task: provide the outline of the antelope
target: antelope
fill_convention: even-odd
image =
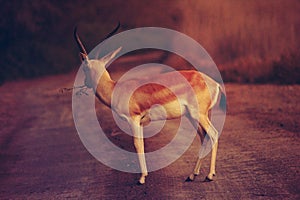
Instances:
[[[195,70],[186,70],[178,71],[188,82],[192,88],[198,103],[197,108],[191,104],[190,94],[186,92],[184,87],[173,78],[174,72],[167,72],[152,78],[157,79],[163,79],[169,82],[171,89],[178,90],[179,95],[176,95],[166,88],[157,84],[146,84],[136,89],[130,98],[129,105],[129,112],[125,112],[123,95],[116,95],[116,98],[112,104],[112,95],[117,82],[111,79],[110,75],[106,69],[106,65],[119,53],[121,47],[109,53],[105,56],[99,59],[90,59],[86,50],[80,38],[77,33],[77,27],[74,30],[74,37],[80,51],[80,56],[83,63],[83,69],[85,77],[84,83],[87,88],[93,89],[96,97],[104,104],[110,108],[129,123],[133,136],[133,143],[138,157],[141,173],[138,184],[144,184],[148,174],[145,156],[144,146],[143,127],[149,120],[153,121],[165,119],[174,119],[186,116],[195,127],[202,143],[207,133],[212,143],[212,151],[210,169],[209,173],[206,178],[207,181],[212,181],[216,173],[215,167],[218,144],[218,132],[212,124],[209,118],[209,112],[216,103],[220,94],[223,95],[222,88],[218,83],[206,75]],[[198,157],[193,171],[185,181],[194,181],[195,177],[199,175],[202,158]],[[139,77],[131,80],[127,80],[119,84],[126,92],[126,87],[132,84],[136,84],[140,81]],[[153,105],[159,104],[164,110],[160,109],[156,110],[155,115],[150,116],[149,112]],[[113,35],[119,29],[119,24],[105,39]]]

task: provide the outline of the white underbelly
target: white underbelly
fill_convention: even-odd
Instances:
[[[179,101],[174,101],[166,104],[162,105],[157,104],[152,106],[151,107],[148,111],[147,110],[144,117],[144,121],[155,121],[162,120],[173,119],[178,118],[185,114],[186,111],[185,106],[185,105],[178,102]]]

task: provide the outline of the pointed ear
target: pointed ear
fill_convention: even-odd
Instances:
[[[79,54],[81,61],[84,61],[86,59],[87,61],[88,57],[87,54],[83,53],[80,52]]]
[[[103,62],[104,60],[105,65],[111,61],[120,51],[122,48],[123,47],[120,47],[114,51],[111,52],[106,55],[102,58],[101,59]]]

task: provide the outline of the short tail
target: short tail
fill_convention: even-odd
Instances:
[[[220,92],[221,94],[219,102],[219,106],[221,110],[225,113],[226,113],[226,109],[227,105],[225,91],[223,88],[223,87],[220,86]]]

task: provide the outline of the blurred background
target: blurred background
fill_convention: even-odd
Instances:
[[[198,41],[208,52],[217,64],[225,82],[254,83],[268,83],[291,84],[300,83],[300,0],[253,0],[249,1],[225,0],[212,0],[208,1],[190,0],[183,1],[179,0],[168,1],[158,0],[129,0],[125,1],[119,0],[102,1],[96,0],[85,1],[81,0],[68,0],[64,1],[58,0],[47,1],[29,0],[1,0],[0,41],[1,56],[0,63],[0,83],[7,81],[32,78],[46,75],[66,73],[78,69],[80,62],[78,56],[78,51],[73,38],[74,25],[78,25],[80,34],[86,45],[88,51],[92,50],[108,32],[112,30],[119,20],[121,24],[120,31],[146,26],[164,27],[176,30],[184,33]]]

